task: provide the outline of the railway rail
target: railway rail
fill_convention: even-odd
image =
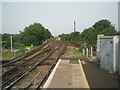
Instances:
[[[33,54],[34,54],[42,49],[43,47],[48,46],[52,43],[50,42],[46,42],[48,43],[44,43],[44,44],[40,46],[36,49],[28,53],[24,56],[19,57],[12,60],[7,63],[4,64],[0,66],[1,67],[3,68],[4,67],[8,66],[13,63],[21,61],[23,58],[26,58],[32,55]]]
[[[35,50],[26,56],[24,58],[24,56],[19,59],[14,60],[4,65],[2,65],[3,68],[7,68],[7,72],[6,70],[3,71],[2,78],[2,82],[3,80],[1,87],[4,90],[4,89],[17,88],[36,88],[36,89],[40,88],[40,87],[46,79],[50,73],[55,64],[60,56],[65,50],[65,45],[62,45],[64,44],[58,41],[52,41],[52,42],[45,44],[40,48]],[[54,57],[55,59],[53,60],[49,60],[48,58],[52,56],[56,56]],[[53,55],[56,53],[57,53],[57,55]],[[13,67],[9,69],[8,67]],[[20,83],[24,83],[24,85],[22,84]],[[29,79],[30,77],[30,81]]]
[[[32,54],[30,53],[30,55],[27,55],[28,57],[25,56],[25,58],[23,58],[16,61],[16,60],[12,61],[11,63],[7,63],[7,64],[3,65],[3,67],[2,67],[2,76],[0,78],[2,78],[3,83],[4,81],[6,81],[6,78],[5,77],[7,77],[8,80],[8,75],[10,75],[10,74],[14,74],[15,71],[17,70],[19,71],[18,69],[22,67],[29,66],[27,65],[29,63],[30,64],[30,61],[32,63],[32,61],[36,61],[38,57],[39,58],[41,54],[43,54],[46,50],[49,50],[45,48],[45,49],[42,49],[42,50],[38,51],[35,53],[34,51],[32,52],[34,55],[32,55],[32,57],[30,55]],[[38,53],[36,54],[36,53]],[[42,46],[43,47],[43,46]],[[50,48],[49,48],[50,49]],[[34,53],[33,53],[34,52]],[[29,57],[30,56],[30,57]],[[26,63],[27,62],[27,63]]]

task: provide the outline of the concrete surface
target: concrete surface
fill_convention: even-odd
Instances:
[[[52,80],[58,66],[61,61],[61,59],[59,59],[59,60],[55,66],[49,77],[45,83],[43,87],[44,88],[48,88]]]
[[[76,63],[71,63],[70,60],[61,60],[52,79],[48,86],[49,87],[43,87],[46,88],[89,88],[89,86],[84,73],[82,67],[80,63],[82,62]],[[50,78],[52,77],[48,78],[48,81]],[[77,59],[76,62],[78,62]]]
[[[87,59],[85,60],[81,61],[83,62],[84,61],[83,66],[82,64],[85,73],[86,75],[86,77],[88,81],[89,85],[91,89],[94,88],[92,89],[97,88],[109,88],[113,90],[115,90],[119,88],[119,90],[120,90],[120,81],[118,79],[118,75],[113,73],[110,73],[109,71],[101,69],[97,63],[96,62],[92,62]]]

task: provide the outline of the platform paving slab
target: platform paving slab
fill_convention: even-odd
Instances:
[[[81,66],[82,67],[81,65],[80,67],[81,63],[80,65],[78,61],[77,61],[78,63],[71,63],[71,61],[69,60],[61,60],[52,79],[48,87],[46,88],[89,88],[89,86],[87,82],[86,78],[83,73]]]

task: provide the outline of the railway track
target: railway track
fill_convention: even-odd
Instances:
[[[49,74],[51,70],[61,54],[62,54],[65,49],[65,45],[61,44],[63,43],[57,42],[51,42],[53,43],[48,43],[43,46],[42,47],[41,49],[37,50],[35,51],[37,52],[30,54],[32,55],[28,55],[28,57],[23,58],[20,60],[16,61],[12,61],[12,63],[8,62],[10,63],[2,66],[5,67],[13,67],[9,69],[6,70],[8,71],[4,71],[2,75],[2,82],[3,80],[1,88],[3,89],[18,88],[39,88],[44,81],[45,79]],[[57,55],[55,55],[54,60],[52,60],[46,59],[53,55],[54,57],[54,53],[57,53]]]
[[[50,45],[50,42],[46,42],[48,43],[45,43],[38,48],[26,54],[25,56],[20,56],[22,57],[15,58],[9,62],[0,66],[0,67],[4,67],[8,66],[12,63],[18,62],[22,60],[24,58],[28,57],[37,52],[41,50],[40,49],[47,45],[49,43]]]
[[[33,55],[31,55],[31,52],[30,55],[28,55],[29,56],[21,59],[21,60],[17,60],[17,61],[14,60],[14,61],[11,62],[11,63],[7,63],[7,64],[3,65],[3,67],[2,67],[2,76],[0,78],[2,78],[2,81],[5,82],[6,80],[8,80],[9,77],[8,77],[8,74],[10,76],[11,74],[15,74],[17,69],[17,72],[19,72],[19,70],[21,67],[26,67],[26,66],[29,66],[31,63],[33,63],[33,61],[36,61],[38,57],[39,58],[41,54],[42,54],[47,51],[46,50],[48,50],[48,48],[47,47],[42,49],[40,51],[38,51],[36,53],[34,53],[32,51]],[[49,48],[49,52],[51,49]],[[36,53],[38,53],[36,54]],[[28,62],[26,63],[26,62]],[[49,46],[49,45],[48,45]],[[30,55],[31,55],[31,56]],[[14,72],[15,72],[15,73]],[[6,77],[7,77],[7,78]]]

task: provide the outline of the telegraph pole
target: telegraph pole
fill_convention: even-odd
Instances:
[[[76,32],[75,21],[74,22],[74,32]]]
[[[10,36],[11,48],[11,54],[12,52],[13,47],[12,44],[12,35]]]

